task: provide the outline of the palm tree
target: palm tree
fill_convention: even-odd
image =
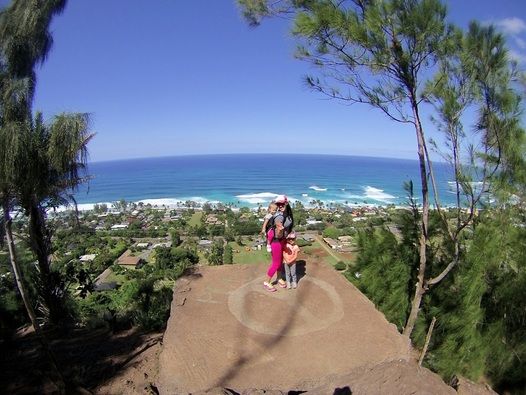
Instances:
[[[50,271],[49,257],[52,253],[51,244],[51,233],[46,222],[46,213],[49,209],[74,202],[73,193],[79,185],[87,180],[85,174],[87,158],[87,145],[93,136],[88,130],[89,126],[89,116],[85,114],[63,114],[56,116],[50,125],[44,125],[41,114],[37,114],[26,144],[27,160],[19,169],[21,179],[15,189],[18,203],[29,218],[29,227],[30,245],[37,258],[44,301],[49,313],[50,322],[60,322],[66,313],[64,309],[63,299],[66,295],[60,287],[60,278]]]
[[[28,314],[36,333],[48,355],[53,369],[57,375],[57,382],[60,393],[65,393],[64,381],[48,343],[41,331],[32,305],[28,298],[20,268],[16,256],[16,251],[12,234],[10,212],[14,205],[25,205],[26,211],[32,212],[32,246],[45,245],[49,239],[39,237],[47,233],[42,208],[46,198],[59,201],[64,192],[78,184],[76,161],[68,161],[72,156],[76,158],[79,151],[84,154],[87,141],[87,117],[78,115],[64,116],[62,120],[56,120],[48,134],[42,126],[41,117],[37,116],[36,123],[32,123],[32,104],[36,81],[34,69],[37,64],[44,61],[51,47],[52,37],[48,30],[53,17],[64,10],[67,0],[13,0],[10,6],[0,10],[0,200],[3,213],[3,223],[16,282]],[[49,270],[49,265],[42,265],[39,258],[39,266],[44,268],[41,274]],[[42,179],[34,178],[43,174],[48,176]],[[84,143],[75,145],[83,137]],[[53,289],[44,283],[47,290]],[[66,138],[60,142],[61,135]],[[29,171],[26,175],[22,169]],[[36,181],[35,186],[29,185]]]
[[[0,10],[0,142],[0,197],[5,218],[3,226],[10,227],[9,211],[15,203],[20,204],[15,198],[23,196],[22,192],[28,186],[30,177],[27,177],[23,170],[28,171],[32,162],[37,168],[41,165],[31,157],[36,147],[32,142],[38,128],[33,128],[31,110],[36,80],[34,69],[36,65],[44,61],[51,47],[52,39],[49,28],[52,18],[65,8],[66,0],[13,0],[10,6]]]

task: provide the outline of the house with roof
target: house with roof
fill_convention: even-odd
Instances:
[[[202,239],[198,241],[198,248],[202,250],[209,250],[211,247],[213,243],[213,241],[206,239]]]
[[[149,247],[150,245],[150,243],[148,242],[140,242],[136,244],[136,247],[140,249],[145,249]]]
[[[144,261],[141,257],[137,256],[133,256],[131,250],[128,249],[118,258],[116,263],[121,266],[128,268],[134,269],[140,267],[143,263],[144,265]]]
[[[309,233],[305,233],[297,236],[301,237],[304,240],[308,242],[311,242],[315,241],[315,234]]]
[[[351,244],[353,241],[353,237],[348,235],[345,235],[338,237],[338,239],[341,243],[345,245],[346,244]]]
[[[172,243],[171,241],[168,241],[164,242],[160,242],[153,245],[152,248],[153,249],[160,247],[170,248],[172,247]]]
[[[331,238],[323,238],[324,242],[333,249],[339,249],[341,248],[341,244],[338,241]]]
[[[84,263],[88,262],[92,262],[95,258],[98,255],[94,254],[87,254],[79,257],[79,260]]]

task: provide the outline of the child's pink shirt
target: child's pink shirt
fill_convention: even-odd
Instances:
[[[292,245],[287,243],[283,251],[283,256],[285,263],[290,264],[294,263],[296,260],[298,256],[299,250],[299,246],[297,245]]]

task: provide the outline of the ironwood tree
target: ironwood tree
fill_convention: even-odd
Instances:
[[[477,206],[488,193],[498,194],[498,180],[509,181],[516,178],[524,164],[524,131],[519,127],[520,115],[518,95],[510,88],[517,75],[511,68],[502,37],[490,27],[484,29],[473,23],[466,35],[446,22],[446,7],[438,0],[293,0],[287,1],[237,0],[250,25],[258,25],[264,17],[280,16],[291,17],[294,21],[292,32],[299,42],[297,57],[319,67],[316,76],[307,76],[306,81],[312,89],[334,99],[373,106],[394,121],[407,124],[415,133],[420,175],[421,214],[419,218],[418,241],[419,258],[417,267],[413,269],[417,279],[409,313],[403,333],[410,336],[414,328],[423,298],[430,287],[439,284],[458,263],[462,254],[461,240],[467,228],[472,226]],[[448,158],[454,165],[457,201],[456,219],[453,224],[441,208],[430,152],[437,144],[427,141],[421,118],[422,108],[428,102],[435,106],[440,131],[444,132]],[[451,257],[445,267],[429,269],[430,243],[429,222],[432,201],[441,220]],[[477,144],[469,146],[468,155],[460,150],[465,142],[461,116],[474,108],[480,115],[476,122]],[[482,183],[482,188],[473,189],[473,180]],[[467,166],[460,162],[467,157],[472,161]],[[480,170],[476,175],[469,174],[472,169]]]

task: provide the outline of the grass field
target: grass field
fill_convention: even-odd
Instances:
[[[188,224],[190,225],[188,226],[196,226],[200,224],[203,213],[201,212],[195,212],[192,216]]]
[[[269,253],[265,249],[253,251],[252,249],[246,252],[246,246],[240,246],[234,242],[228,243],[232,248],[234,252],[233,255],[233,263],[238,264],[249,264],[266,262],[270,262],[271,258]]]
[[[233,250],[233,264],[245,264],[270,263],[271,259],[270,253],[267,252],[264,245],[262,250],[252,250],[251,248],[247,251],[248,244],[241,246],[235,242],[230,242],[229,244]],[[327,263],[333,266],[340,260],[352,265],[354,260],[354,253],[352,256],[335,253],[341,259],[337,259],[327,252],[325,248],[315,241],[309,246],[301,247],[302,254],[306,261],[319,261]],[[200,259],[199,262],[203,264],[207,264],[205,256],[200,251],[199,255]]]
[[[121,284],[127,281],[127,278],[125,274],[117,274],[112,271],[111,271],[104,281],[105,283],[116,282],[117,284]]]
[[[302,253],[306,256],[306,260],[312,259],[317,261],[321,261],[333,265],[337,263],[337,260],[333,257],[325,252],[319,245],[319,244],[315,242],[310,246],[306,246],[302,248]]]
[[[327,247],[320,245],[319,241],[314,241],[311,246],[306,246],[302,248],[304,254],[313,259],[317,259],[334,266],[338,261],[342,261],[352,265],[355,258],[353,253],[350,257],[349,254],[343,255],[335,251],[331,251],[334,256],[327,252]],[[338,258],[334,257],[337,256]]]

